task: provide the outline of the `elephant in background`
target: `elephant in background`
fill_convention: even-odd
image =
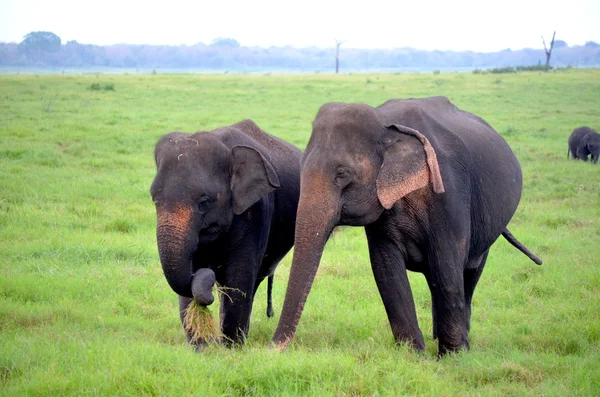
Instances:
[[[591,161],[596,164],[600,155],[600,134],[589,127],[585,126],[575,129],[570,136],[568,142],[568,158],[570,153],[573,159],[580,159],[584,161],[588,161],[588,155],[591,154]]]
[[[468,332],[470,325],[472,295],[482,272],[491,246],[500,235],[540,265],[540,260],[512,236],[506,227],[514,213],[521,198],[522,178],[520,165],[507,143],[481,118],[457,108],[443,96],[421,99],[391,100],[376,108],[363,104],[328,103],[321,107],[313,123],[313,130],[302,160],[300,199],[296,226],[294,255],[282,313],[271,344],[277,349],[284,350],[294,336],[326,243],[336,225],[365,226],[372,269],[389,321],[394,339],[398,342],[407,342],[420,350],[424,349],[424,339],[418,325],[415,307],[406,270],[423,273],[431,290],[433,313],[433,337],[439,339],[439,355],[469,347]]]
[[[301,150],[263,131],[251,120],[245,120],[231,126],[193,134],[174,132],[163,136],[156,145],[155,158],[157,173],[150,190],[157,214],[157,242],[161,264],[168,284],[179,297],[180,316],[183,322],[185,310],[192,300],[192,275],[200,269],[211,268],[219,285],[227,288],[227,297],[221,300],[220,315],[222,333],[226,344],[242,344],[247,336],[254,295],[261,282],[268,277],[268,315],[272,316],[271,297],[273,274],[279,262],[293,246],[299,187]],[[201,304],[213,303],[209,292],[208,301]],[[203,345],[201,340],[196,347]]]

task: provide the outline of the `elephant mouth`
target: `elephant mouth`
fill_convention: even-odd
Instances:
[[[212,241],[219,237],[220,235],[222,230],[220,226],[216,225],[212,225],[206,228],[205,228],[200,231],[200,236],[201,240],[206,241]]]
[[[208,235],[216,234],[220,233],[221,229],[221,227],[217,225],[212,225],[202,230],[202,233]]]

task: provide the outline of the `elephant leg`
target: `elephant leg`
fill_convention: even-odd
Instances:
[[[470,329],[471,305],[473,293],[474,291],[486,261],[489,250],[481,257],[479,257],[474,261],[473,266],[467,266],[463,273],[463,278],[465,298],[465,316],[467,333]],[[434,303],[432,306],[432,334],[434,341],[438,336],[438,321],[436,307],[438,306]],[[429,274],[425,274],[425,276],[432,294],[432,303],[435,299],[434,288],[431,276]]]
[[[267,308],[266,312],[268,318],[273,317],[272,297],[273,281],[273,275],[271,275],[267,277]],[[265,278],[259,278],[255,284],[254,291],[254,296],[256,296],[256,291],[257,293],[258,288],[264,279]]]
[[[483,255],[475,259],[472,264],[468,263],[466,268],[463,273],[464,284],[466,319],[466,323],[467,331],[470,331],[471,306],[473,293],[484,268],[489,251],[489,248]]]
[[[249,324],[252,307],[252,290],[244,292],[237,288],[227,287],[225,294],[227,295],[222,298],[220,311],[221,315],[221,327],[224,338],[223,342],[227,345],[240,345],[244,343],[249,331]]]
[[[397,343],[408,342],[418,350],[424,350],[425,346],[424,339],[419,327],[412,293],[408,278],[405,260],[399,248],[376,226],[367,226],[365,228],[368,241],[370,258],[374,277],[388,317],[394,339]]]
[[[266,313],[269,318],[273,317],[274,313],[272,299],[272,294],[274,279],[274,273],[280,262],[290,250],[293,245],[294,228],[292,227],[287,233],[279,232],[275,233],[271,233],[268,247],[267,248],[268,253],[263,259],[261,266],[261,275],[267,277],[267,309]],[[289,228],[289,224],[285,226]],[[282,229],[281,225],[278,229]]]
[[[272,298],[272,294],[274,275],[269,275],[271,276],[268,276],[267,299],[267,317],[271,318],[275,314],[273,313]]]
[[[435,341],[438,337],[438,331],[437,333],[438,322],[436,309],[436,305],[434,302],[435,297],[433,293],[434,288],[433,290],[432,281],[430,275],[427,273],[425,273],[426,280],[428,284],[429,288],[431,292],[432,306],[431,304],[432,312],[432,337]]]
[[[228,264],[225,279],[220,285],[225,288],[221,301],[220,314],[221,312],[221,327],[224,337],[224,343],[228,345],[243,344],[248,334],[257,275],[257,266],[255,262],[244,257],[244,260],[233,261]]]
[[[464,262],[458,259],[458,254],[449,247],[437,247],[433,246],[429,256],[429,268],[427,272],[428,282],[431,290],[434,321],[434,331],[439,341],[439,356],[462,348],[469,349],[466,315],[466,307],[463,274]]]

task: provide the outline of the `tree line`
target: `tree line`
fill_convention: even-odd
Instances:
[[[51,32],[30,32],[21,43],[0,43],[0,65],[12,67],[82,67],[139,68],[159,69],[164,68],[187,68],[236,71],[287,70],[311,72],[316,71],[334,71],[338,59],[340,71],[384,69],[431,68],[482,68],[540,64],[546,61],[545,49],[535,49],[505,50],[487,53],[468,51],[427,51],[410,48],[374,49],[339,48],[334,45],[330,48],[320,48],[316,47],[298,48],[290,46],[265,48],[241,46],[235,39],[227,38],[216,39],[210,44],[181,45],[177,46],[117,44],[104,46],[87,44],[69,41],[62,45],[60,38]],[[557,40],[552,53],[552,66],[559,67],[571,66],[578,67],[600,66],[600,45],[591,41],[581,46],[569,46],[563,41]]]

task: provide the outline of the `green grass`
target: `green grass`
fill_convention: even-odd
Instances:
[[[305,75],[301,76],[197,75],[0,76],[0,395],[347,395],[599,395],[600,379],[600,166],[566,159],[567,139],[573,129],[584,124],[600,130],[600,70],[570,70],[545,73],[521,73],[508,75],[436,74]],[[265,130],[304,148],[310,134],[312,121],[320,105],[328,101],[362,102],[377,105],[392,97],[448,96],[453,103],[484,118],[507,139],[523,166],[524,188],[521,204],[510,226],[512,233],[546,261],[540,268],[502,239],[495,244],[474,297],[470,351],[436,360],[436,343],[432,340],[429,291],[421,274],[410,274],[420,323],[428,346],[424,355],[394,345],[385,312],[372,277],[363,229],[345,228],[336,233],[327,246],[294,343],[282,355],[267,349],[281,309],[291,261],[289,254],[276,272],[274,293],[275,319],[266,318],[266,285],[258,290],[248,343],[239,350],[213,346],[199,355],[187,349],[177,313],[177,299],[162,276],[154,235],[155,214],[148,190],[154,175],[153,148],[159,137],[170,131],[208,130],[250,117]]]

